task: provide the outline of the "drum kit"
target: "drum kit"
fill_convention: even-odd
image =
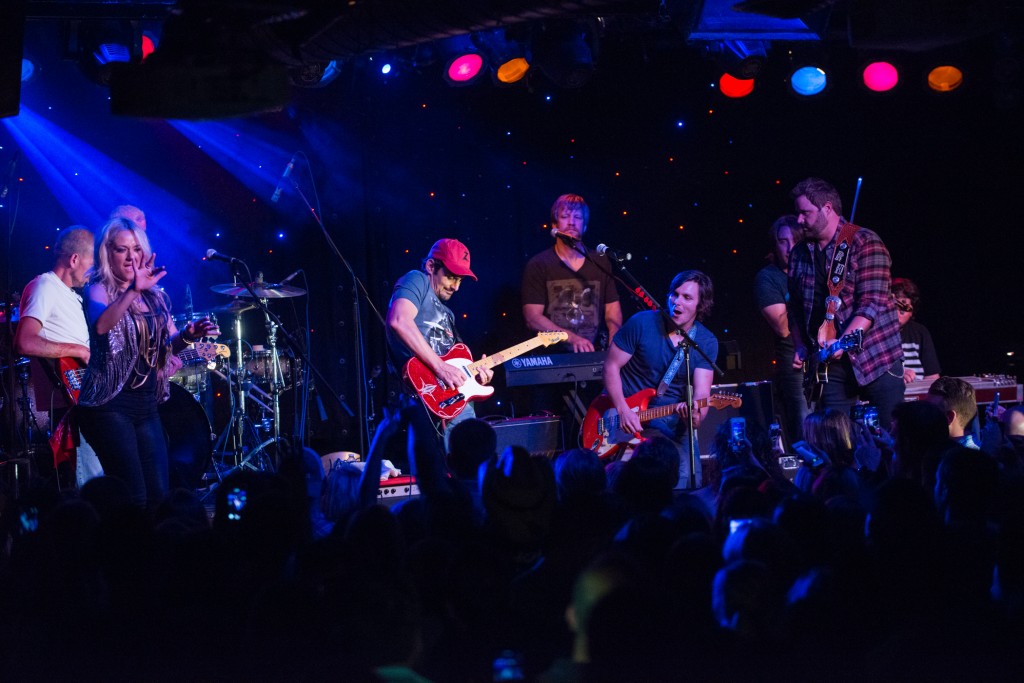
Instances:
[[[171,480],[172,486],[195,488],[214,487],[229,472],[239,468],[274,471],[281,438],[281,395],[303,385],[302,361],[278,346],[278,327],[265,310],[272,300],[305,295],[306,290],[283,283],[268,283],[260,280],[249,285],[234,283],[211,286],[212,291],[232,298],[229,303],[206,312],[192,312],[172,318],[179,330],[194,320],[205,318],[215,321],[228,315],[232,320],[231,339],[227,340],[230,351],[205,364],[187,364],[172,377],[170,399],[159,407],[168,437]],[[243,314],[258,309],[263,310],[265,343],[252,343],[246,339],[243,328]]]

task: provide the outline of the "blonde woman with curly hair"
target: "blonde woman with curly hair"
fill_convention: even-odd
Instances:
[[[79,399],[81,431],[93,445],[106,474],[122,480],[128,486],[133,502],[143,507],[158,504],[167,492],[169,475],[167,445],[157,407],[169,394],[168,378],[181,363],[173,355],[204,336],[219,334],[215,324],[207,320],[195,321],[179,333],[171,319],[169,298],[157,284],[166,274],[165,268],[155,265],[155,257],[145,232],[129,219],[113,218],[104,226],[98,244],[95,275],[86,289],[87,315],[90,328],[90,358]]]

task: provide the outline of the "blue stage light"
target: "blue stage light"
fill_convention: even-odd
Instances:
[[[803,96],[812,96],[818,94],[824,90],[827,85],[827,76],[824,70],[818,67],[812,66],[805,66],[796,70],[790,78],[791,86],[796,93]]]
[[[37,68],[35,64],[31,59],[25,58],[22,59],[21,80],[23,82],[28,82],[36,74]]]

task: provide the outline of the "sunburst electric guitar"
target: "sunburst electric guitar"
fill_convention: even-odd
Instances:
[[[62,357],[57,359],[57,370],[64,389],[68,397],[73,403],[77,404],[85,371],[85,364],[81,359],[70,357]],[[230,349],[227,345],[208,342],[196,342],[175,355],[187,366],[200,362],[213,362],[217,357],[230,358]]]
[[[596,452],[601,459],[607,459],[619,454],[629,444],[636,444],[639,440],[632,434],[624,432],[621,428],[620,416],[608,394],[600,394],[589,406],[581,428],[581,445]],[[654,388],[646,388],[626,398],[627,405],[637,414],[642,425],[659,418],[666,417],[674,413],[679,404],[675,403],[648,408],[648,403],[657,394]],[[741,407],[742,399],[738,394],[728,393],[716,393],[707,398],[694,400],[695,408],[700,409],[709,406],[718,409],[729,407]]]
[[[548,346],[568,339],[568,332],[539,332],[536,337],[474,362],[466,344],[459,343],[440,358],[445,362],[462,370],[466,376],[466,382],[459,387],[442,386],[436,375],[421,361],[414,357],[407,362],[404,371],[404,376],[409,385],[415,390],[426,407],[437,416],[445,420],[451,420],[461,413],[469,402],[482,400],[494,394],[494,387],[481,385],[475,377],[481,367],[491,368],[540,346]]]

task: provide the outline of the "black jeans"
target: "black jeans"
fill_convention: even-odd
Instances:
[[[787,445],[803,439],[803,420],[808,413],[807,405],[803,387],[803,373],[799,370],[792,368],[792,357],[783,365],[781,359],[778,363],[773,385],[775,397],[775,412],[781,417],[785,440]]]
[[[134,503],[143,507],[158,504],[166,495],[168,488],[168,455],[167,442],[157,408],[155,394],[144,392],[121,392],[108,403],[97,407],[79,406],[80,430],[94,448],[106,475],[117,477],[127,484]]]
[[[848,356],[844,356],[839,362],[833,362],[829,368],[829,382],[822,387],[821,406],[825,408],[837,408],[849,413],[849,409],[860,399],[865,400],[878,409],[879,425],[886,429],[890,428],[893,409],[904,400],[905,389],[906,385],[903,379],[903,362],[899,359],[881,376],[864,386],[858,384],[853,372]]]

